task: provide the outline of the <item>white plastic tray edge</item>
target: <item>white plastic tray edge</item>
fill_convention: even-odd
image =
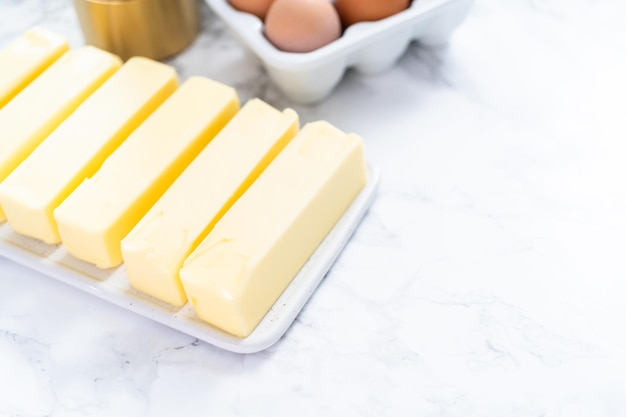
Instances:
[[[104,271],[72,258],[61,245],[53,246],[19,235],[13,231],[7,223],[0,225],[0,255],[17,263],[136,313],[226,350],[238,353],[252,353],[264,350],[276,343],[288,329],[342,251],[374,200],[379,183],[379,170],[369,165],[367,184],[338,222],[250,336],[241,339],[230,335],[196,318],[188,304],[179,310],[130,288],[123,266],[116,269]]]

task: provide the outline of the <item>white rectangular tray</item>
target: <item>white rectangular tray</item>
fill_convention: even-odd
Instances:
[[[48,245],[40,241],[19,235],[13,231],[7,223],[0,225],[0,255],[91,294],[226,350],[239,353],[251,353],[263,350],[276,343],[289,327],[341,252],[374,200],[379,180],[378,169],[368,167],[368,183],[338,222],[250,336],[241,338],[230,335],[197,318],[188,304],[179,309],[137,291],[130,286],[123,265],[114,269],[102,270],[74,258],[60,245]]]

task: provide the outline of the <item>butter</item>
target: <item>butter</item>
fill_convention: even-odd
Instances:
[[[40,28],[33,28],[0,50],[0,109],[64,53],[70,48],[67,41],[61,36]]]
[[[185,168],[237,111],[239,105],[235,89],[204,78],[194,77],[187,81],[171,96],[113,152],[94,176],[84,181],[54,212],[62,242],[70,253],[79,259],[95,264],[101,268],[115,267],[122,262],[121,241]]]
[[[0,183],[35,149],[35,148],[121,65],[118,57],[93,47],[87,46],[66,53],[53,64],[0,110]],[[6,220],[4,213],[0,208],[0,222]]]
[[[166,192],[163,196],[122,242],[122,252],[127,274],[131,284],[136,289],[175,306],[182,306],[187,300],[179,276],[179,271],[186,257],[207,234],[214,225],[294,136],[298,130],[298,115],[290,109],[281,112],[260,100],[254,99],[247,103],[216,137],[197,157]]]
[[[25,160],[0,184],[0,202],[13,229],[21,234],[39,239],[51,244],[61,242],[52,211],[85,179],[92,176],[112,152],[177,88],[176,72],[172,67],[144,58],[132,58],[114,74],[82,104]]]
[[[236,336],[245,337],[251,333],[364,186],[366,182],[366,170],[361,139],[355,135],[346,135],[324,121],[306,125],[249,189],[232,207],[185,262],[180,272],[182,282],[190,302],[199,318]]]

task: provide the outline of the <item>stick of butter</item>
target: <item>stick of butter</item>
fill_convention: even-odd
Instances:
[[[291,108],[281,112],[258,99],[250,100],[217,136],[197,157],[166,192],[163,196],[122,242],[122,252],[127,274],[131,283],[136,289],[175,306],[182,306],[187,301],[179,276],[179,271],[185,258],[208,233],[214,225],[295,135],[299,126],[297,114]]]
[[[86,46],[66,53],[53,64],[0,110],[0,182],[6,178],[34,149],[121,65],[120,59],[114,55],[90,46]],[[7,219],[0,208],[0,222]]]
[[[54,212],[62,242],[70,253],[79,259],[95,264],[101,268],[115,267],[122,262],[121,241],[186,167],[238,110],[239,104],[235,90],[225,85],[200,77],[192,77],[171,96],[113,152],[94,176],[84,181]]]
[[[64,53],[70,48],[64,37],[40,28],[33,28],[9,44],[0,51],[0,109]]]
[[[198,317],[236,336],[245,337],[250,334],[338,220],[366,183],[366,170],[361,139],[355,135],[347,135],[325,122],[315,122],[305,126],[216,225],[206,238],[184,263],[180,276],[187,295]]]
[[[132,58],[114,74],[64,121],[48,138],[0,184],[0,202],[13,229],[21,234],[39,239],[51,244],[60,242],[60,237],[52,212],[84,179],[92,176],[112,152],[177,88],[176,72],[172,67],[144,58]]]

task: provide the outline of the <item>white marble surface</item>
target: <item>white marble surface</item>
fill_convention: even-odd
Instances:
[[[470,16],[445,50],[427,50],[414,45],[395,69],[374,77],[350,73],[331,98],[316,106],[295,106],[304,121],[322,118],[365,136],[368,158],[384,172],[379,198],[353,240],[285,337],[271,349],[251,356],[227,353],[0,259],[0,416],[285,415],[475,417],[615,417],[626,416],[626,3],[622,0],[478,0]],[[237,86],[243,100],[257,95],[280,107],[293,105],[269,84],[261,69],[243,53],[206,10],[205,29],[192,48],[173,61],[183,77],[200,73]],[[70,3],[65,0],[0,0],[0,45],[36,23],[68,35],[75,46],[83,42]]]

